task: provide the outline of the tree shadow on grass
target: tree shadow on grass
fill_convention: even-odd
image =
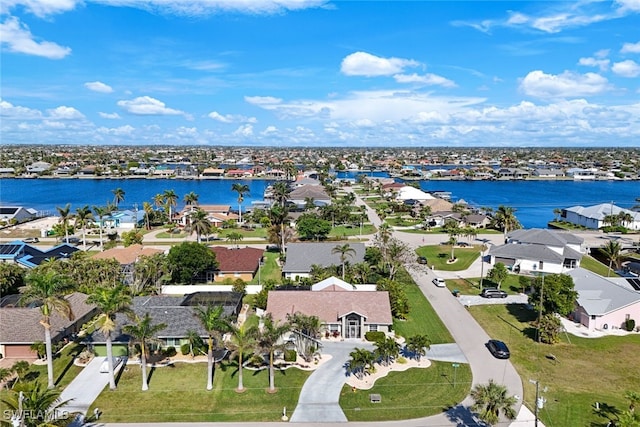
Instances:
[[[617,420],[621,412],[616,406],[610,405],[606,403],[600,402],[597,407],[595,404],[591,407],[594,414],[603,419],[602,421],[591,422],[588,427],[607,427],[611,425],[613,421]]]
[[[508,304],[506,307],[509,314],[513,316],[519,323],[514,323],[508,319],[500,318],[504,321],[522,333],[526,337],[532,340],[537,340],[537,329],[529,324],[537,320],[537,313],[526,306],[525,304]]]

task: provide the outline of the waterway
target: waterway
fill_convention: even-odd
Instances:
[[[265,180],[228,180],[104,179],[100,180],[86,179],[19,179],[5,178],[0,180],[0,206],[25,206],[53,215],[57,214],[56,207],[71,203],[72,212],[83,206],[104,206],[107,201],[113,201],[113,190],[121,187],[125,192],[125,200],[119,205],[123,208],[141,209],[143,202],[152,202],[154,195],[173,189],[179,198],[179,210],[184,204],[182,200],[184,195],[192,191],[199,195],[199,204],[215,204],[230,205],[237,210],[237,193],[230,190],[234,182],[249,185],[250,193],[244,196],[243,210],[249,208],[253,201],[260,201],[267,186],[274,182]],[[640,196],[640,183],[636,181],[462,181],[428,180],[417,182],[424,191],[442,191],[451,193],[451,202],[463,200],[473,207],[488,207],[497,209],[501,204],[516,209],[516,216],[525,228],[545,228],[547,223],[554,219],[554,210],[576,206],[586,206],[612,202],[621,207],[630,208],[638,203],[634,200]],[[339,173],[338,178],[352,177],[350,173]],[[374,175],[386,176],[375,171]]]

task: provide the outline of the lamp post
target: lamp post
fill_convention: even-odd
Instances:
[[[261,283],[261,270],[263,263],[262,256],[259,261],[258,274],[258,284],[260,287]]]
[[[480,286],[480,287],[481,292],[483,288],[484,262],[484,252],[486,249],[486,243],[482,242],[484,243],[481,246],[481,267]]]

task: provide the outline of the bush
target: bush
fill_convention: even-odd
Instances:
[[[631,332],[635,329],[636,323],[634,319],[630,318],[626,320],[624,324],[624,329],[627,331]]]
[[[285,350],[284,353],[284,358],[285,362],[295,362],[297,359],[297,354],[296,350],[290,349],[292,350]]]
[[[180,346],[180,351],[182,355],[189,355],[190,353],[190,347],[189,343],[185,343]]]
[[[164,357],[172,357],[176,356],[177,352],[175,347],[171,346],[170,346],[163,350],[163,353]]]
[[[376,342],[382,340],[386,337],[385,333],[380,331],[370,331],[365,333],[365,339],[370,342]]]

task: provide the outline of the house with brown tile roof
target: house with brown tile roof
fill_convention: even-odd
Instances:
[[[275,290],[269,292],[266,313],[271,314],[275,321],[287,321],[287,315],[292,315],[298,312],[307,315],[317,316],[324,325],[324,331],[333,334],[338,334],[346,339],[363,339],[366,332],[375,331],[390,332],[392,323],[392,316],[388,291],[380,291],[360,290],[334,276],[313,286],[310,290],[291,290],[281,291]]]
[[[252,280],[257,272],[264,253],[263,249],[249,247],[241,248],[232,248],[217,246],[211,247],[211,249],[216,255],[216,259],[218,262],[218,267],[213,276],[213,281],[221,282],[228,278],[235,280],[239,278],[247,282]]]
[[[140,244],[136,244],[121,248],[114,248],[98,253],[93,256],[94,259],[116,259],[121,266],[123,275],[123,281],[128,284],[132,282],[135,271],[135,264],[141,256],[152,256],[159,253],[163,253],[163,250],[145,247]]]
[[[4,358],[25,359],[36,359],[38,355],[29,348],[33,343],[39,341],[44,341],[44,329],[40,322],[42,318],[40,307],[24,307],[17,305],[17,298],[13,298],[12,302],[8,302],[11,296],[6,296],[0,304],[0,353]],[[95,306],[86,303],[88,296],[82,293],[73,293],[65,297],[69,301],[74,316],[74,320],[67,319],[55,312],[50,316],[52,343],[56,343],[80,331],[83,324],[87,322],[97,314]]]

